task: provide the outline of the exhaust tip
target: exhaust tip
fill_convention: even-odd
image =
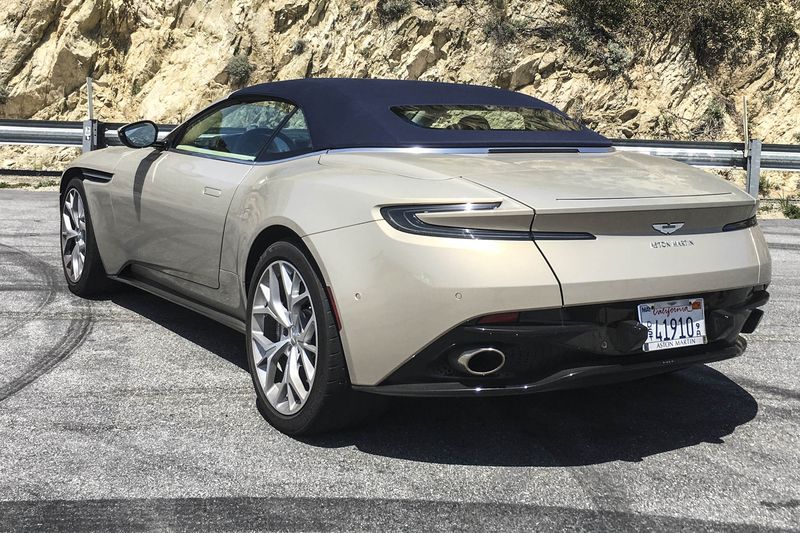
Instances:
[[[451,357],[451,363],[459,371],[475,376],[488,376],[496,373],[502,369],[506,360],[505,355],[501,350],[491,347],[481,347],[473,349],[466,350]]]

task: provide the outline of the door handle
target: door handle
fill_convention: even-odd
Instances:
[[[217,189],[212,187],[204,187],[203,193],[206,195],[213,197],[220,197],[222,193],[221,189]]]

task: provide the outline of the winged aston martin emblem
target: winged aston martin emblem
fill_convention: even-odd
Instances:
[[[681,229],[685,224],[681,222],[675,222],[671,223],[660,223],[652,225],[653,229],[661,233],[666,235],[670,235]]]

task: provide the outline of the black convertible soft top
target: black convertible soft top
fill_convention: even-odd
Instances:
[[[230,98],[245,96],[267,96],[289,101],[300,107],[306,117],[314,150],[326,149],[364,147],[610,147],[610,140],[583,126],[576,131],[472,130],[437,129],[422,127],[402,118],[392,109],[405,106],[451,105],[456,106],[498,106],[521,107],[549,110],[563,117],[567,116],[549,104],[521,93],[481,86],[463,84],[375,79],[311,78],[260,84],[235,91]]]

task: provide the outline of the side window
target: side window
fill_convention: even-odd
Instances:
[[[299,124],[297,117],[302,121],[302,129],[305,129],[305,121],[302,117],[302,112],[293,105],[285,102],[267,100],[251,102],[236,102],[220,108],[200,118],[189,126],[176,141],[174,148],[185,151],[249,161],[254,161],[270,139],[272,138],[268,152],[273,153],[293,152],[299,149],[294,142],[294,136],[301,136],[290,131],[274,135],[276,130],[288,116],[292,117],[286,124]],[[304,136],[309,137],[306,128]],[[288,129],[284,127],[281,131]]]
[[[310,136],[305,118],[302,110],[298,109],[278,132],[272,140],[266,151],[269,158],[274,158],[274,154],[291,153],[300,153],[308,151],[312,148]]]

